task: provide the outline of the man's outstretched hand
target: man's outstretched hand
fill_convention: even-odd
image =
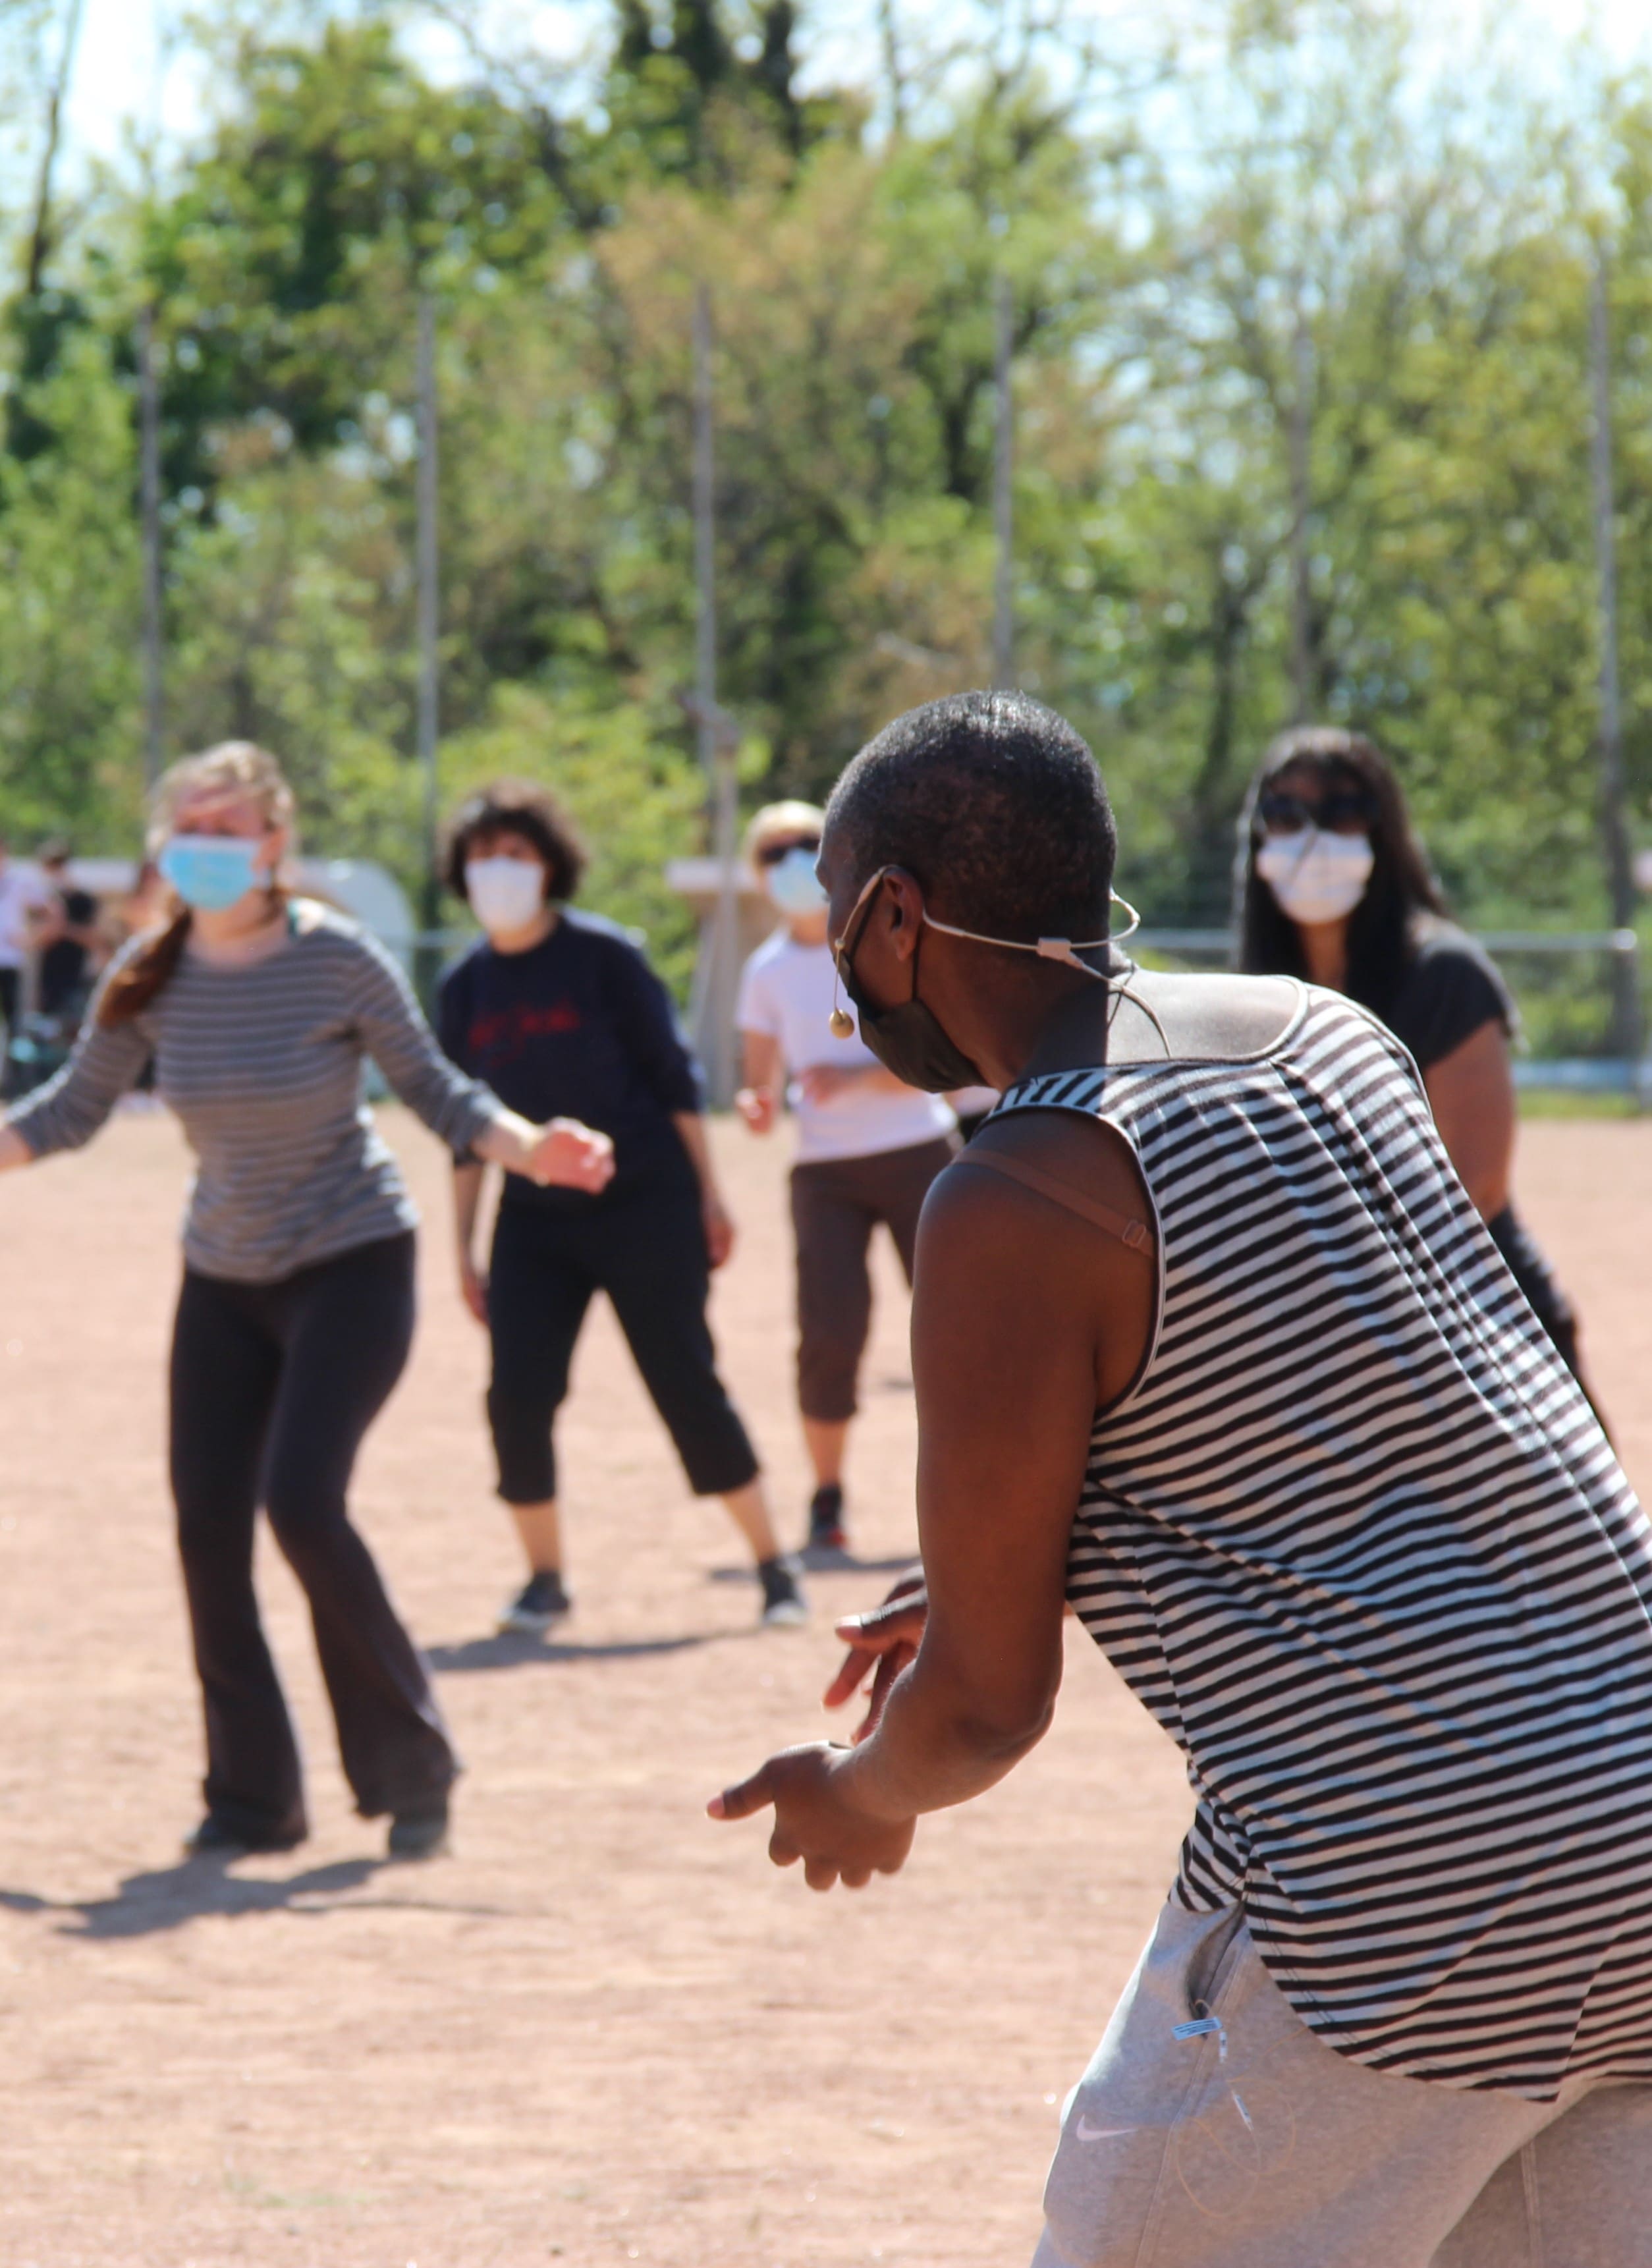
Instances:
[[[867,1886],[874,1873],[894,1874],[905,1862],[917,1823],[911,1817],[893,1821],[867,1810],[856,1800],[852,1773],[852,1750],[831,1744],[812,1743],[779,1752],[747,1780],[713,1798],[706,1808],[712,1819],[742,1820],[772,1805],[776,1815],[768,1849],[773,1864],[788,1867],[801,1859],[808,1887],[823,1892],[840,1881],[850,1889]]]
[[[867,1715],[853,1735],[854,1745],[862,1742],[875,1730],[893,1683],[916,1656],[926,1619],[929,1604],[921,1565],[899,1579],[879,1607],[842,1618],[836,1626],[837,1634],[851,1649],[823,1696],[827,1708],[841,1707],[855,1697],[870,1675],[872,1683]]]

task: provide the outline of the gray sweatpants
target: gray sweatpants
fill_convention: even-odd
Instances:
[[[1652,2268],[1652,2088],[1578,2083],[1552,2104],[1376,2073],[1340,2056],[1309,2033],[1268,1977],[1237,1909],[1201,1916],[1169,1903],[1091,2064],[1067,2103],[1044,2198],[1047,2223],[1033,2268]],[[1214,2018],[1220,2028],[1176,2039],[1173,2030],[1198,2016]]]

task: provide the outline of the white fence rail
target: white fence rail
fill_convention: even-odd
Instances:
[[[1528,1090],[1630,1096],[1641,1108],[1652,1108],[1652,1055],[1626,1059],[1620,1056],[1549,1053],[1540,1047],[1517,1052],[1513,1068],[1516,1086]],[[1620,957],[1630,962],[1640,991],[1641,963],[1639,939],[1633,929],[1597,931],[1489,930],[1474,933],[1478,944],[1500,963],[1509,958],[1574,960],[1596,955],[1608,969]],[[1225,928],[1182,928],[1144,926],[1132,942],[1140,950],[1213,967],[1228,967],[1231,948],[1231,933]],[[1511,982],[1511,988],[1518,1001],[1522,987]]]

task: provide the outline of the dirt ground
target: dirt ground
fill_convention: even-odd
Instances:
[[[704,2268],[834,2268],[842,2262],[1008,2268],[1029,2256],[1058,2097],[1083,2065],[1166,1885],[1189,1807],[1176,1756],[1077,1636],[1056,1729],[1027,1764],[980,1804],[924,1823],[907,1873],[860,1896],[819,1898],[765,1863],[761,1830],[708,1823],[704,1799],[780,1743],[826,1729],[816,1696],[836,1659],[830,1616],[880,1591],[878,1566],[815,1579],[813,1629],[760,1636],[720,1507],[690,1499],[606,1312],[589,1329],[562,1436],[577,1616],[564,1644],[541,1648],[488,1634],[515,1567],[478,1417],[484,1349],[452,1291],[440,1153],[395,1112],[387,1118],[425,1207],[424,1314],[414,1365],[367,1447],[358,1513],[431,1661],[468,1761],[453,1856],[417,1868],[383,1864],[381,1832],[350,1813],[297,1590],[273,1552],[262,1571],[274,1638],[307,1746],[315,1834],[301,1852],[224,1867],[178,1857],[198,1809],[199,1732],[163,1483],[161,1382],[185,1158],[169,1119],[122,1117],[92,1152],[0,1184],[0,1775],[1,2268],[520,2268],[553,2259]],[[1525,1129],[1521,1197],[1584,1314],[1597,1374],[1632,1472],[1650,1470],[1652,1125],[1559,1122]],[[716,1299],[725,1366],[760,1442],[791,1533],[806,1495],[789,1395],[791,1274],[783,1215],[784,1151],[716,1130],[743,1241]],[[886,1253],[851,1487],[857,1548],[873,1564],[909,1551],[913,1426],[902,1297]]]

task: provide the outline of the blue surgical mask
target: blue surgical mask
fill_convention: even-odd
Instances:
[[[787,851],[784,857],[765,870],[765,880],[773,902],[783,914],[798,918],[823,910],[829,900],[815,873],[815,853],[808,848],[799,847]]]
[[[258,863],[264,845],[261,838],[180,834],[168,840],[157,862],[161,874],[189,908],[201,911],[225,910],[269,880]]]

